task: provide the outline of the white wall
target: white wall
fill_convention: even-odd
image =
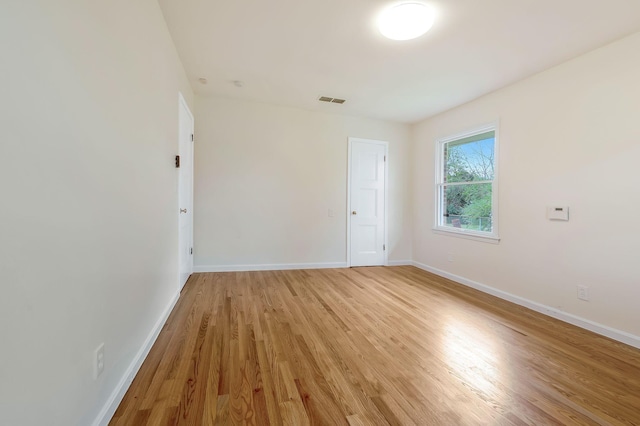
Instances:
[[[640,252],[640,205],[638,167],[640,156],[640,54],[640,34],[635,34],[504,89],[415,125],[411,132],[415,145],[414,168],[414,260],[430,266],[640,337],[640,319],[638,308],[640,297],[640,273],[638,269],[638,256]],[[434,234],[434,160],[436,138],[455,133],[500,118],[500,245],[495,245]],[[551,222],[546,219],[546,205],[570,205],[570,222]],[[583,302],[576,299],[576,284],[591,287],[591,302]],[[454,254],[454,262],[447,262],[448,253]]]
[[[193,96],[155,0],[82,2],[66,0],[3,1],[0,13],[0,46],[2,65],[0,69],[0,127],[1,131],[0,204],[0,423],[8,425],[88,425],[95,419],[164,310],[177,294],[177,173],[172,163],[177,147],[178,90],[191,101]],[[93,350],[105,341],[106,370],[99,380],[92,379]]]
[[[346,263],[347,155],[347,140],[349,136],[389,141],[389,260],[411,260],[410,171],[410,151],[407,125],[376,120],[349,117],[243,101],[196,97],[195,184],[195,264],[199,270],[209,270],[232,265],[266,265],[336,263]],[[328,217],[328,209],[336,210],[335,217]]]

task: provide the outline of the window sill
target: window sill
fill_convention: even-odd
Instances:
[[[434,227],[432,231],[436,234],[450,236],[482,242],[493,244],[499,244],[500,240],[499,236],[476,233],[477,232],[454,229],[447,227]]]

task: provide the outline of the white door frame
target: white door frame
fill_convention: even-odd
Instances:
[[[346,250],[347,258],[347,267],[351,267],[351,192],[352,155],[352,142],[360,142],[381,145],[385,147],[385,156],[386,160],[384,166],[384,177],[385,181],[384,188],[384,240],[385,250],[383,251],[384,259],[384,266],[388,266],[388,254],[389,250],[388,243],[388,183],[389,143],[385,141],[350,137],[348,139],[348,160],[347,183],[347,210],[346,214],[347,222]]]
[[[193,215],[194,171],[194,146],[192,142],[190,153],[191,153],[190,158],[186,159],[181,158],[180,160],[181,164],[189,163],[191,167],[191,183],[188,206],[187,207],[191,213],[191,235],[189,236],[192,248],[193,246]],[[180,202],[181,183],[180,176],[180,172],[179,170],[178,179],[178,204],[177,208],[178,226],[178,293],[183,289],[185,283],[182,282],[181,269],[181,249],[180,245],[181,241],[180,212],[181,207]],[[178,112],[178,152],[180,155],[180,126],[181,114],[180,109],[183,108],[187,112],[191,127],[191,135],[194,131],[194,117],[188,105],[181,92],[178,92],[179,97]],[[193,273],[193,257],[191,253],[190,263],[191,267],[191,273]]]

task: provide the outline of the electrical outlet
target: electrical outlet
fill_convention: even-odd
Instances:
[[[447,257],[448,262],[452,262],[454,261],[454,257],[453,253],[449,253]]]
[[[589,301],[589,287],[583,286],[577,286],[577,299],[585,301]]]
[[[335,215],[335,213],[333,209],[328,209],[328,217],[334,217]]]
[[[104,343],[101,343],[95,351],[94,354],[94,379],[96,379],[103,373],[104,369]]]

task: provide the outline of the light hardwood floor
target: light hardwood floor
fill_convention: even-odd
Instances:
[[[640,351],[411,267],[402,267],[194,274],[185,287],[179,301],[112,420],[111,425],[219,424],[358,425],[609,425],[640,425]]]

